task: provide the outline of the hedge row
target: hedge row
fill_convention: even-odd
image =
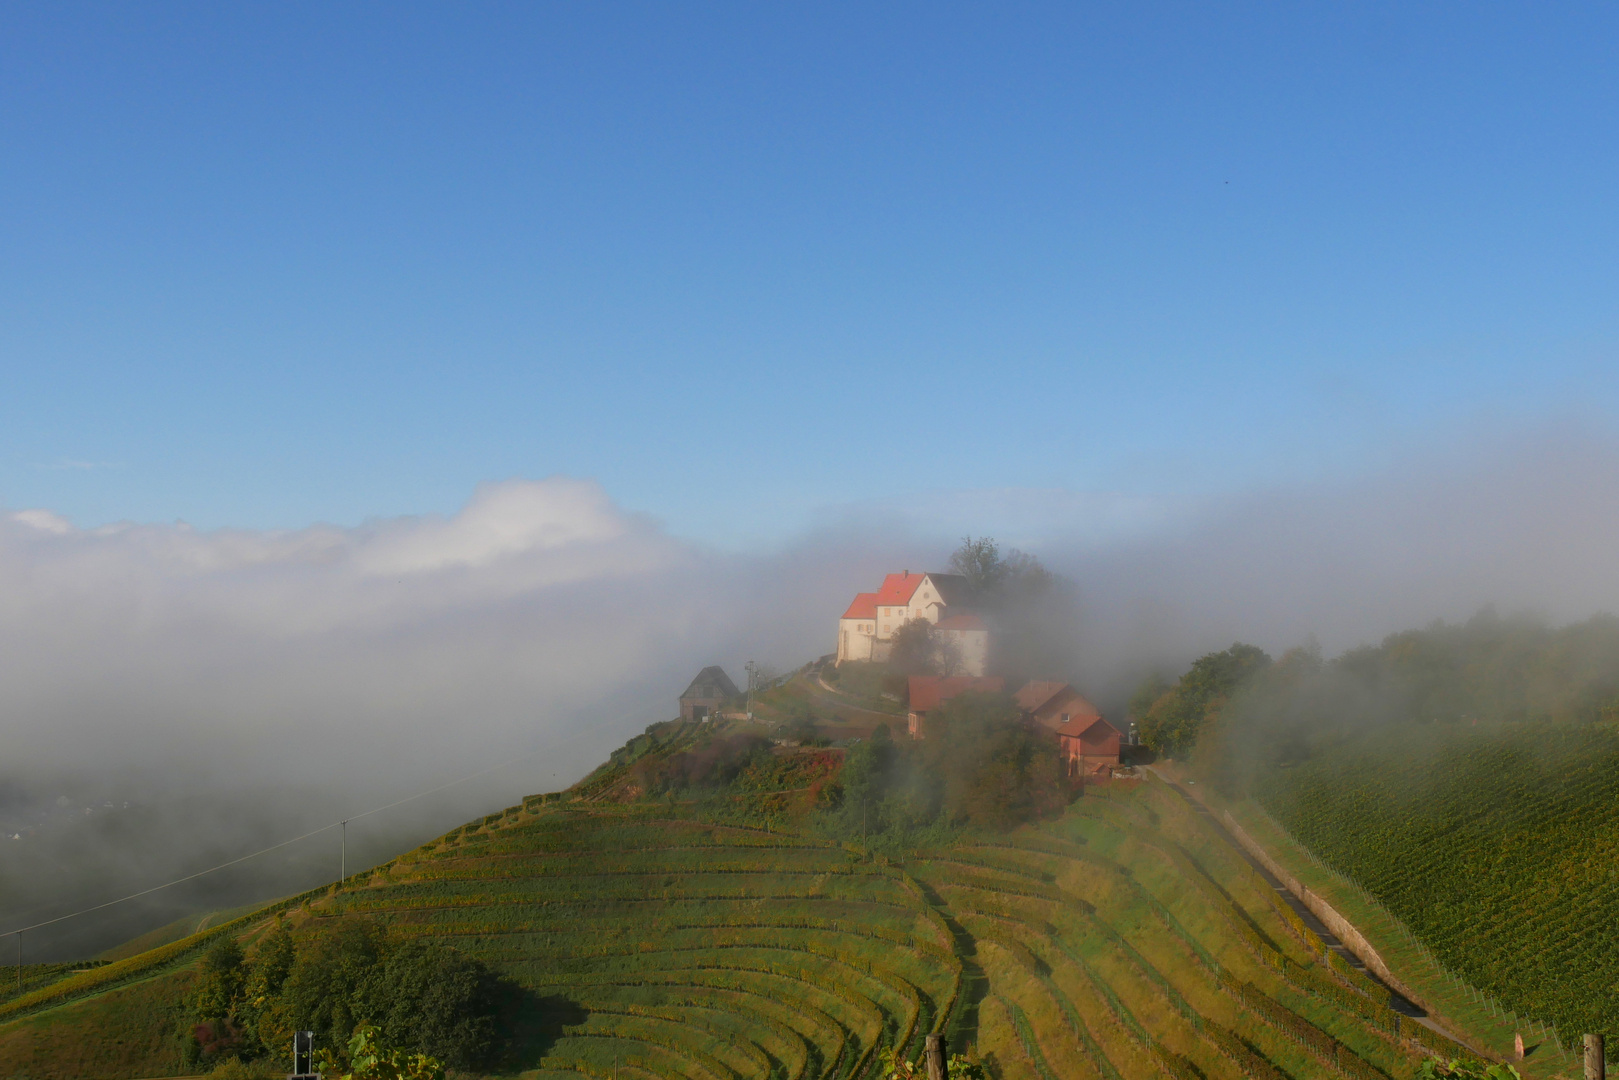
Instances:
[[[1233,1032],[1210,1020],[1205,1025],[1203,1031],[1213,1045],[1233,1061],[1250,1080],[1291,1080],[1285,1074],[1252,1048]]]
[[[1367,1063],[1346,1046],[1265,994],[1250,982],[1243,982],[1240,988],[1241,1000],[1269,1023],[1313,1052],[1325,1062],[1354,1080],[1387,1080],[1383,1073]]]
[[[1153,1039],[1148,1047],[1165,1070],[1175,1080],[1205,1080],[1203,1074],[1190,1059],[1171,1050]]]
[[[1027,1056],[1042,1080],[1059,1080],[1048,1064],[1040,1048],[1040,1044],[1024,1012],[1016,1003],[998,993],[995,998],[1004,1008],[1012,1020],[1016,1034]]]

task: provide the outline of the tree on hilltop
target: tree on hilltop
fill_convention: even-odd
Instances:
[[[1051,587],[1055,578],[1036,557],[1013,548],[1003,556],[996,540],[991,537],[972,538],[969,534],[950,557],[952,571],[966,578],[986,606],[994,608],[1009,602],[1040,595]]]
[[[1227,649],[1200,657],[1174,685],[1157,698],[1138,720],[1141,737],[1148,747],[1158,753],[1171,754],[1188,750],[1196,743],[1201,732],[1219,713],[1231,696],[1257,673],[1271,665],[1271,657],[1256,646],[1236,642]],[[1139,705],[1139,690],[1131,705]]]
[[[992,619],[993,668],[1015,682],[1030,678],[1063,677],[1072,669],[1078,645],[1077,599],[1071,582],[1047,569],[1038,558],[1013,548],[1003,552],[992,537],[965,537],[950,559],[951,569],[968,581],[977,597],[972,601]]]

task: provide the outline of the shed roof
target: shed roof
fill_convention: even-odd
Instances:
[[[736,696],[740,691],[720,666],[712,665],[701,670],[681,696],[679,700],[698,699],[706,699]]]
[[[1122,739],[1122,733],[1107,721],[1099,716],[1095,717],[1079,716],[1056,728],[1056,732],[1060,737],[1102,739],[1109,733],[1118,736]]]

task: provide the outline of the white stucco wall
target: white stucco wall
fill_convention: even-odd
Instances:
[[[872,645],[875,622],[869,619],[840,619],[838,630],[837,662],[872,660]]]

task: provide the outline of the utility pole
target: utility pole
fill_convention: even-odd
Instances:
[[[346,829],[347,819],[342,820],[342,837],[340,851],[340,882],[346,878]]]
[[[17,960],[16,964],[17,972],[17,984],[19,994],[22,988],[22,931],[20,929],[17,934]]]
[[[752,659],[745,663],[745,668],[748,674],[748,694],[747,717],[750,722],[753,718],[753,700],[756,681],[757,664]]]

